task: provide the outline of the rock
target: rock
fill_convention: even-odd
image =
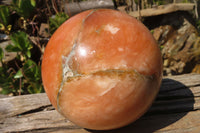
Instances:
[[[200,40],[198,36],[198,32],[192,21],[192,17],[190,17],[188,13],[182,13],[184,14],[176,13],[174,14],[169,14],[165,17],[164,15],[160,21],[160,26],[153,29],[153,34],[155,38],[158,42],[161,47],[161,51],[163,56],[164,64],[164,71],[165,75],[182,74],[184,73],[197,72],[197,67],[194,66],[199,64],[198,60],[200,59]]]
[[[9,40],[9,36],[5,34],[0,34],[0,41],[2,41]]]
[[[154,29],[153,35],[157,41],[158,41],[160,45],[164,44],[169,38],[175,30],[174,30],[172,26],[168,25],[164,25],[166,26],[161,26],[158,28]]]
[[[40,36],[46,38],[50,37],[49,29],[49,25],[45,23],[42,23],[40,27],[39,34]]]
[[[5,41],[0,43],[0,47],[3,49],[4,53],[3,63],[4,62],[8,62],[14,59],[17,55],[17,53],[15,52],[7,52],[5,49],[7,45],[11,44],[11,40],[7,40],[9,41]],[[0,64],[0,68],[2,66],[1,62]]]

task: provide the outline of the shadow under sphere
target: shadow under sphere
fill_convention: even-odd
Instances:
[[[88,131],[94,133],[151,133],[168,126],[174,123],[179,120],[186,115],[189,111],[193,110],[194,101],[194,97],[193,94],[189,88],[183,84],[175,80],[169,79],[164,79],[163,78],[161,87],[158,95],[156,99],[150,109],[141,118],[127,126],[117,129],[105,131],[101,131],[85,129]]]

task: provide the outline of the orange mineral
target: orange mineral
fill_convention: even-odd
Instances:
[[[124,13],[115,10],[107,9],[98,9],[85,11],[70,18],[58,28],[49,41],[44,52],[42,64],[42,77],[45,90],[52,104],[61,114],[72,122],[84,128],[99,130],[106,130],[118,128],[127,125],[141,117],[148,109],[150,107],[158,92],[160,87],[162,76],[162,60],[159,48],[155,40],[147,28],[140,22],[134,18]]]

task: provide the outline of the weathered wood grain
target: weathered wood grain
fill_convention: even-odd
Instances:
[[[0,101],[0,119],[1,119],[18,115],[31,111],[38,110],[38,111],[46,107],[51,106],[51,105],[46,95],[47,94],[34,94],[32,95],[26,95],[13,97],[5,98],[1,98]]]
[[[160,15],[169,13],[179,11],[190,11],[194,10],[195,6],[195,4],[193,3],[175,3],[171,4],[158,6],[157,8],[150,8],[141,10],[141,12],[140,12],[142,17],[146,17]],[[128,14],[135,17],[139,17],[139,12],[137,11],[132,11],[134,12],[129,12]],[[124,10],[120,8],[119,10]]]
[[[153,132],[164,133],[200,133],[200,74],[188,74],[176,76],[164,77],[159,94],[158,95],[152,106],[149,110],[145,115],[135,122],[125,127],[119,129],[108,131],[99,131],[87,130],[77,126],[66,119],[57,112],[51,105],[45,93],[39,94],[19,96],[14,97],[2,98],[0,100],[0,132],[34,132],[38,133],[42,132],[61,133],[86,133],[90,132],[99,133],[129,133],[136,132],[149,133]]]
[[[114,9],[114,4],[112,0],[89,0],[89,1],[73,2],[70,3],[66,2],[65,5],[65,9],[64,7],[65,13],[66,13],[70,16],[71,16],[86,10],[93,9],[105,8]]]
[[[0,4],[9,5],[12,3],[12,0],[0,0]]]

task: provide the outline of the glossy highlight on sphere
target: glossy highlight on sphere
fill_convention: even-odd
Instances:
[[[136,120],[144,114],[151,105],[157,94],[161,83],[162,75],[162,60],[160,51],[155,40],[147,28],[140,22],[134,18],[118,11],[107,9],[98,9],[85,11],[71,18],[61,25],[53,35],[48,43],[43,56],[42,69],[42,77],[45,90],[52,104],[61,114],[74,123],[84,128],[100,130],[106,130],[118,128],[126,125]]]

